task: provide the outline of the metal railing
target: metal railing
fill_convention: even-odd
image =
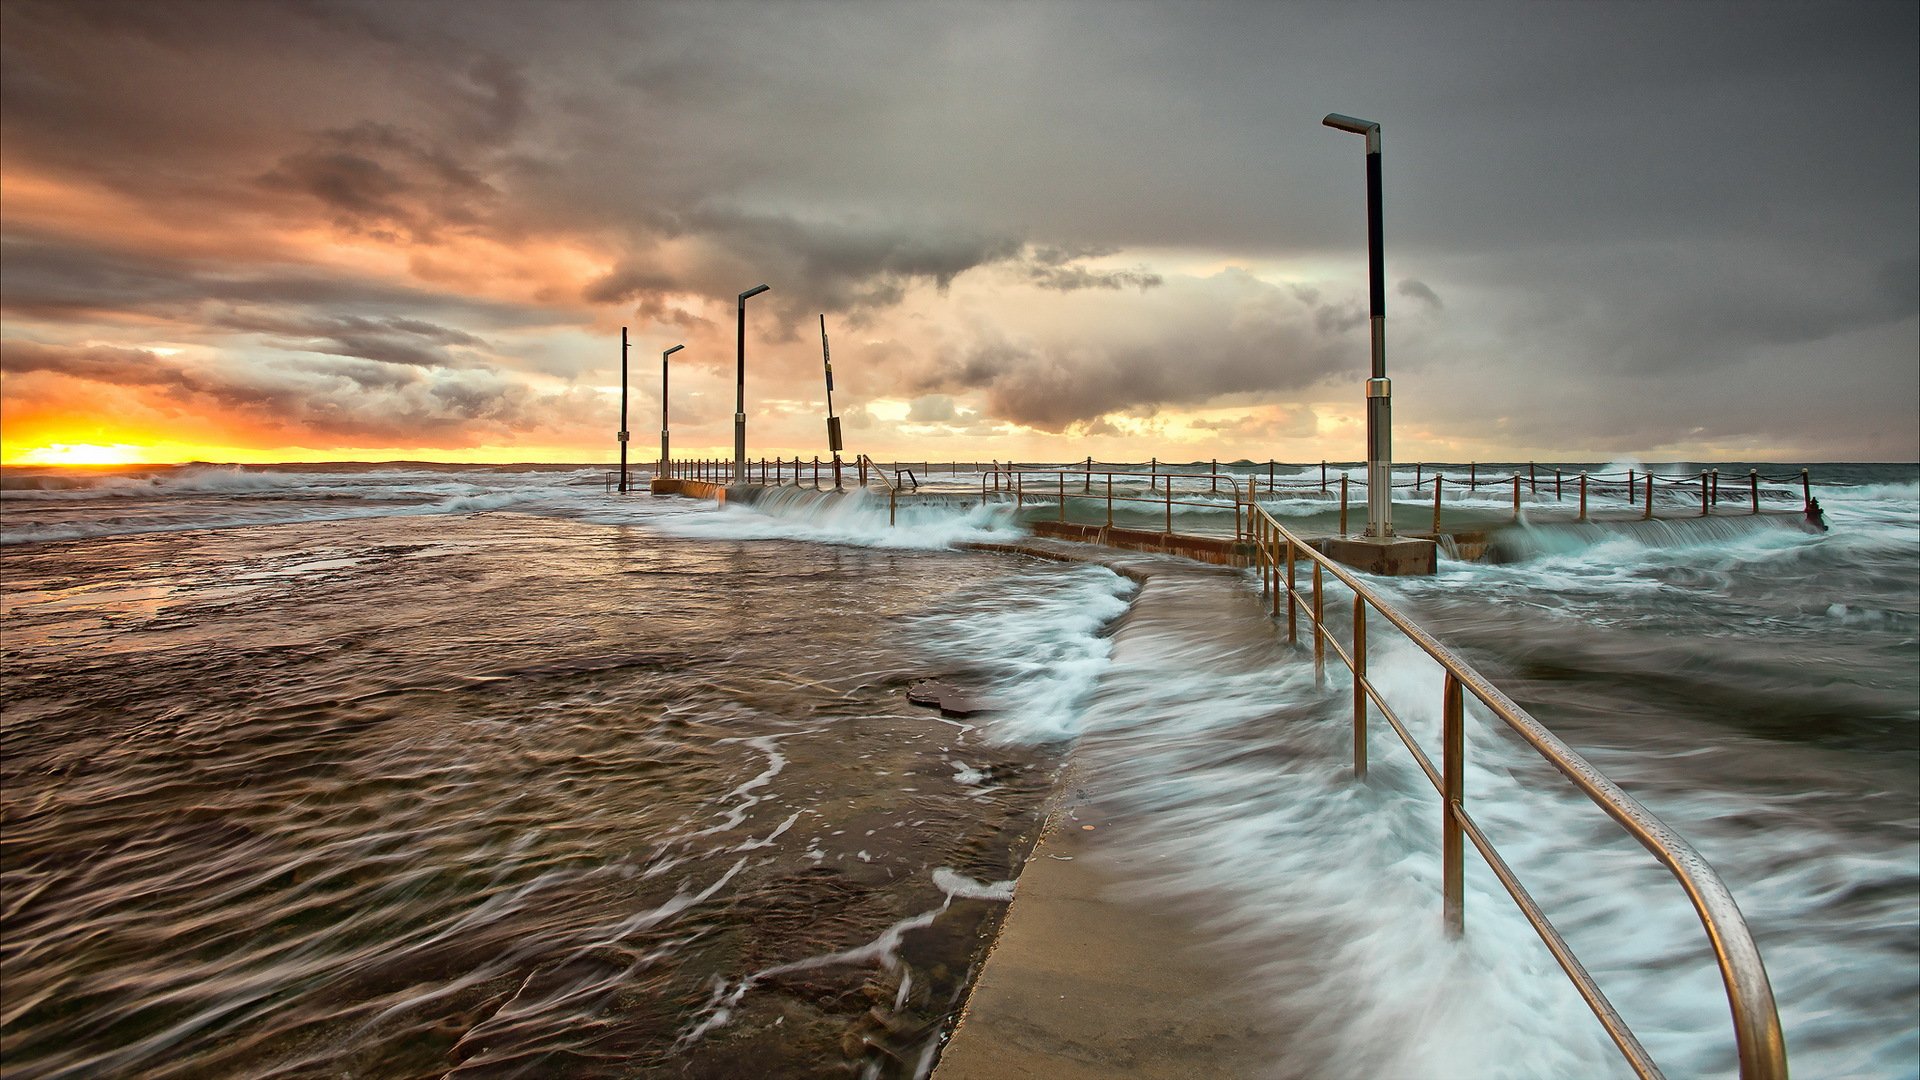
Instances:
[[[1464,839],[1472,842],[1639,1077],[1664,1076],[1571,948],[1465,808],[1464,694],[1470,693],[1657,859],[1682,887],[1705,929],[1725,986],[1743,1080],[1783,1080],[1788,1075],[1783,1034],[1770,984],[1753,937],[1727,886],[1704,858],[1685,840],[1489,682],[1460,657],[1386,602],[1351,572],[1303,542],[1262,507],[1251,511],[1250,532],[1263,596],[1272,597],[1272,616],[1279,619],[1281,596],[1285,595],[1288,641],[1297,643],[1299,611],[1308,608],[1316,675],[1324,681],[1325,655],[1330,648],[1353,674],[1353,770],[1357,779],[1367,775],[1369,703],[1386,719],[1442,799],[1442,902],[1446,932],[1456,937],[1464,932]],[[1445,673],[1442,706],[1442,761],[1437,769],[1367,675],[1367,613],[1370,608],[1439,664]],[[1324,575],[1330,573],[1353,593],[1351,650],[1342,647],[1326,626]],[[1297,565],[1303,559],[1311,564],[1312,596],[1302,596],[1297,585]]]

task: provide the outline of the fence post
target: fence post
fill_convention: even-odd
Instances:
[[[1418,488],[1422,485],[1422,478],[1423,468],[1422,463],[1416,462],[1415,466],[1416,474],[1414,489],[1417,493]]]
[[[1631,507],[1637,504],[1637,475],[1635,470],[1629,468],[1628,473],[1628,482],[1629,506]]]
[[[1579,516],[1577,520],[1581,522],[1587,521],[1588,514],[1587,497],[1587,489],[1588,477],[1586,472],[1582,471],[1579,478]]]
[[[1320,466],[1320,490],[1322,494],[1326,493],[1328,489],[1327,476],[1327,462],[1323,460]]]
[[[1759,511],[1758,476],[1756,469],[1750,469],[1749,477],[1750,483],[1750,495],[1751,513],[1757,515]]]
[[[1537,488],[1536,467],[1534,462],[1529,462],[1529,476],[1528,478],[1530,494],[1537,495]]]
[[[1109,471],[1106,475],[1106,528],[1111,529],[1113,525],[1113,474]]]
[[[1156,482],[1157,478],[1157,457],[1150,459],[1150,474],[1149,491],[1151,492],[1157,486]]]
[[[1446,931],[1450,937],[1459,938],[1464,932],[1463,835],[1457,814],[1463,812],[1463,759],[1464,755],[1462,687],[1457,677],[1449,670],[1445,680],[1443,715],[1443,900]]]
[[[1470,492],[1477,491],[1477,462],[1470,462]]]
[[[1353,689],[1354,703],[1353,726],[1353,764],[1355,780],[1365,780],[1368,768],[1367,753],[1367,698],[1365,692],[1365,679],[1367,659],[1365,607],[1365,599],[1356,592],[1354,599],[1353,634]]]
[[[1323,588],[1323,572],[1321,562],[1316,558],[1312,561],[1313,595],[1313,611],[1314,655],[1316,686],[1324,686],[1325,678],[1325,646]]]
[[[1556,501],[1561,501],[1563,497],[1562,473],[1560,469],[1556,467],[1555,474],[1555,489]]]
[[[1803,490],[1803,509],[1810,514],[1812,507],[1812,500],[1810,490],[1810,477],[1808,468],[1802,468],[1801,475]]]
[[[1441,534],[1441,508],[1444,479],[1444,475],[1436,472],[1434,496],[1433,525],[1432,531],[1436,540]]]
[[[1709,473],[1704,469],[1700,474],[1701,517],[1709,516]]]
[[[1719,472],[1717,467],[1711,470],[1711,504],[1716,508],[1718,504],[1718,492]]]
[[[889,523],[890,527],[895,526],[897,519],[897,488],[889,484],[888,490],[889,496]]]
[[[1064,469],[1057,475],[1058,483],[1058,520],[1063,523],[1066,521],[1065,508],[1065,504]]]
[[[1286,579],[1288,635],[1290,644],[1297,643],[1296,609],[1297,605],[1295,551],[1293,541],[1289,538],[1286,542]]]
[[[1650,471],[1646,474],[1645,501],[1643,519],[1649,520],[1653,517],[1654,475]]]
[[[1344,472],[1340,479],[1340,502],[1338,531],[1343,537],[1348,531],[1348,498],[1349,478]]]
[[[1217,459],[1212,459],[1211,466],[1211,493],[1217,493],[1218,473],[1219,465]]]
[[[1173,532],[1172,527],[1172,509],[1171,474],[1169,474],[1164,490],[1165,500],[1165,513],[1166,531],[1170,537]]]
[[[1520,515],[1521,500],[1520,479],[1516,472],[1512,479],[1513,487],[1513,511],[1515,523],[1519,521]]]
[[[858,468],[860,485],[864,490],[868,485],[868,458],[863,454],[858,457]]]
[[[1271,494],[1275,489],[1275,472],[1276,466],[1274,461],[1270,458],[1269,467],[1269,493]]]
[[[1091,494],[1091,467],[1093,460],[1090,455],[1086,460],[1086,466],[1085,483],[1083,487],[1083,493]]]

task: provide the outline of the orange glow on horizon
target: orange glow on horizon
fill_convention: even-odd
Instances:
[[[107,445],[84,443],[52,443],[15,454],[6,455],[4,463],[24,465],[79,466],[111,466],[149,463],[143,448],[124,444]]]

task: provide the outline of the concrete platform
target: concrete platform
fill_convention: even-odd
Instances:
[[[1314,546],[1328,557],[1367,573],[1384,576],[1430,575],[1436,572],[1437,564],[1437,543],[1430,539],[1397,536],[1385,538],[1338,536],[1316,541]]]
[[[1182,921],[1180,913],[1139,898],[1104,867],[1100,855],[1109,824],[1098,801],[1071,784],[1019,879],[1018,893],[957,1027],[933,1075],[935,1080],[1108,1080],[1119,1077],[1147,1080],[1258,1076],[1269,1066],[1274,1035],[1256,1025],[1255,1013],[1222,986],[1220,964],[1209,957],[1210,942]]]

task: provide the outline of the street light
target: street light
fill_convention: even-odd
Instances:
[[[662,352],[662,417],[660,462],[656,478],[663,479],[667,478],[670,459],[669,449],[668,370],[668,358],[674,353],[682,350],[685,345],[676,345]]]
[[[628,491],[627,454],[627,446],[629,434],[627,427],[628,381],[628,329],[623,326],[621,340],[621,371],[622,375],[620,421],[617,439],[619,446],[619,478],[618,491],[623,494]]]
[[[745,301],[768,290],[770,286],[763,284],[739,294],[737,306],[737,383],[735,428],[734,483],[744,483],[746,478],[746,419],[744,409],[744,351],[745,334],[744,323]]]
[[[1367,202],[1370,274],[1371,375],[1366,384],[1368,479],[1368,520],[1365,536],[1384,540],[1393,537],[1391,491],[1390,383],[1386,375],[1384,323],[1385,305],[1381,196],[1381,128],[1378,123],[1333,113],[1324,117],[1323,125],[1366,137]]]

